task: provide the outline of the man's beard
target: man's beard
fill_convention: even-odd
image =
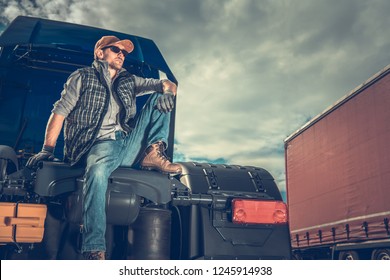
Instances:
[[[115,60],[113,61],[109,64],[109,68],[110,67],[115,70],[121,70],[123,65],[123,62],[119,62],[119,60]]]

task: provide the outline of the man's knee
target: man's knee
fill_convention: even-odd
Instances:
[[[151,94],[148,101],[149,101],[150,104],[155,105],[156,105],[156,104],[158,97],[162,95],[164,93],[157,92],[155,92]]]
[[[111,172],[108,170],[107,166],[102,165],[98,164],[95,164],[86,168],[85,176],[86,180],[90,180],[95,181],[97,180],[102,181],[107,181],[109,176]]]

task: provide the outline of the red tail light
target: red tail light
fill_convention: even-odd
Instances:
[[[287,205],[280,201],[266,201],[256,200],[236,199],[232,199],[232,205],[233,215],[232,217],[233,223],[261,224],[274,224],[287,223],[288,219],[287,214]]]

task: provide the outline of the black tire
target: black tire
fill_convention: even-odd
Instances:
[[[80,225],[72,223],[66,223],[62,236],[60,243],[60,248],[58,254],[58,259],[63,260],[80,260],[84,259],[81,253],[81,241],[82,239],[80,231]]]
[[[390,249],[384,248],[382,249],[377,249],[373,251],[371,258],[373,260],[390,260]]]
[[[297,252],[293,252],[292,255],[292,260],[302,260],[304,259],[301,253]]]
[[[50,202],[47,206],[48,208],[45,223],[45,230],[44,235],[41,246],[42,246],[43,250],[40,257],[44,259],[54,260],[58,258],[60,248],[60,244],[61,238],[63,234],[65,226],[65,223],[63,219],[64,214],[63,212],[63,208],[62,204],[50,204]]]
[[[344,251],[340,252],[339,256],[339,260],[360,260],[360,258],[358,252],[352,250],[350,251]]]

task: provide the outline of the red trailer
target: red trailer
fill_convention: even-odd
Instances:
[[[285,140],[286,181],[292,246],[295,258],[312,259],[390,259],[390,233],[389,228],[390,208],[390,65],[389,65],[294,133]]]

